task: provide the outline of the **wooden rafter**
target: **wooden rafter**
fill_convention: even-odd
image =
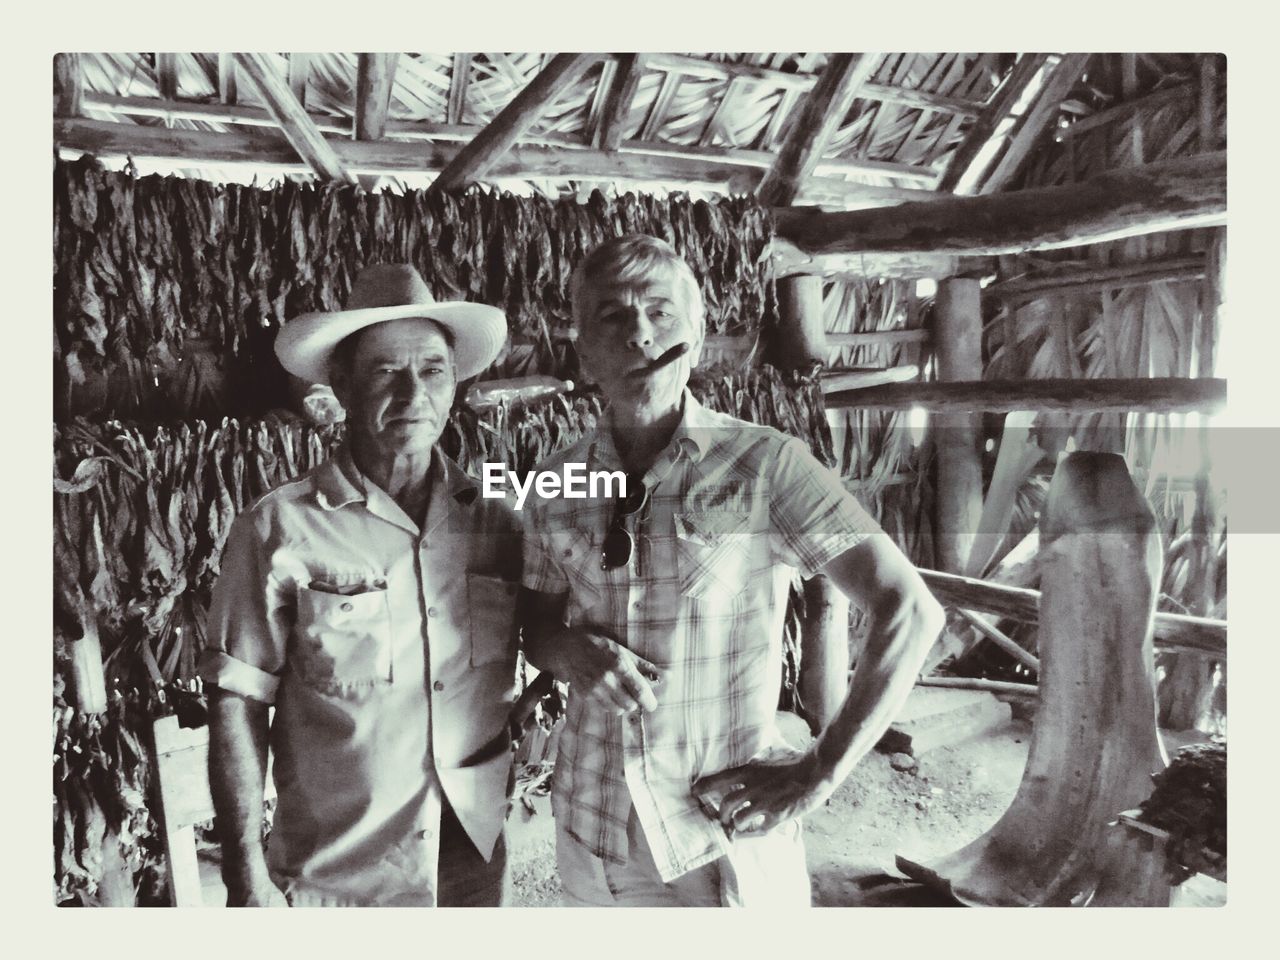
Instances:
[[[169,53],[154,53],[157,89],[161,98],[173,100],[177,98],[178,83],[177,78],[177,53],[167,52]]]
[[[776,162],[766,175],[756,193],[764,205],[784,206],[793,202],[799,193],[803,181],[813,174],[835,130],[847,114],[862,85],[871,74],[880,57],[873,54],[836,53],[832,55],[818,82],[806,97],[801,114],[793,126],[781,148]]]
[[[730,108],[739,93],[750,81],[740,77],[733,77],[728,83],[719,103],[701,132],[698,142],[700,146],[707,146],[711,145],[717,134],[727,133],[724,127],[724,120],[729,114]]]
[[[291,91],[287,82],[276,71],[267,57],[257,53],[236,53],[235,58],[238,65],[255,88],[269,111],[276,120],[289,143],[310,169],[322,179],[354,183],[354,179],[344,166],[333,147],[323,136]]]
[[[230,53],[222,52],[217,55],[218,71],[217,82],[219,99],[222,104],[234,106],[237,102],[236,71],[234,56]]]
[[[1014,181],[1044,136],[1051,131],[1059,113],[1060,105],[1080,77],[1092,55],[1085,53],[1066,54],[1052,70],[1035,101],[1023,116],[1013,135],[1008,147],[993,169],[984,179],[978,192],[987,195],[1000,191],[1009,183]]]
[[[1197,62],[1198,72],[1198,144],[1200,152],[1208,152],[1218,148],[1217,122],[1217,57],[1213,54],[1205,54],[1200,56]]]
[[[976,197],[948,197],[928,202],[903,204],[890,209],[830,213],[776,210],[777,236],[809,254],[855,254],[860,251],[895,252],[917,251],[966,255],[987,255],[1064,248],[1164,231],[1222,224],[1226,215],[1226,153],[1217,153],[1111,171],[1084,182]]]
[[[310,75],[311,55],[307,53],[295,53],[289,53],[287,70],[288,86],[293,96],[305,110],[308,80]]]
[[[460,189],[485,175],[498,159],[512,147],[520,137],[602,54],[593,53],[558,53],[475,138],[463,147],[432,184],[434,190]]]
[[[1047,59],[1047,54],[1024,54],[1017,62],[995,93],[992,100],[968,132],[950,161],[937,187],[939,192],[952,192],[961,178],[994,135],[1001,122],[1007,118],[1010,112]]]
[[[355,117],[355,137],[359,140],[381,140],[385,135],[391,95],[399,55],[395,53],[360,53],[358,57]]]
[[[447,111],[447,122],[454,125],[463,123],[466,105],[470,70],[473,55],[469,53],[454,53],[452,64]]]
[[[1150,113],[1169,105],[1191,99],[1194,95],[1194,87],[1187,83],[1163,88],[1146,95],[1075,120],[1055,134],[1058,140],[1065,141],[1119,120],[1136,112]]]
[[[638,139],[644,141],[652,141],[666,119],[673,99],[685,76],[677,70],[670,70],[665,73],[659,91],[653,103],[640,132]]]
[[[613,78],[618,68],[618,63],[609,57],[601,63],[601,70],[590,99],[585,125],[585,132],[582,138],[583,142],[593,146],[597,145],[604,112],[612,85]]]
[[[72,118],[82,116],[83,92],[83,81],[81,55],[77,53],[57,53],[54,58],[54,111],[56,117]]]
[[[629,108],[633,100],[644,66],[642,53],[615,54],[616,68],[610,82],[603,106],[596,141],[601,150],[611,152],[619,149],[623,130]]]
[[[647,54],[647,62],[651,69],[666,71],[677,71],[689,76],[698,76],[715,79],[738,78],[760,81],[780,89],[804,92],[812,89],[817,81],[817,75],[792,73],[748,63],[730,63],[704,60],[686,55],[659,53]],[[861,98],[895,103],[908,108],[932,110],[964,117],[975,117],[981,112],[981,105],[961,98],[917,90],[907,89],[879,83],[865,82],[860,93]]]

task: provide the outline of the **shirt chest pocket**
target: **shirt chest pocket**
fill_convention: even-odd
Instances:
[[[555,562],[570,584],[566,612],[570,625],[579,622],[584,613],[594,607],[602,598],[604,587],[604,574],[601,561],[601,549],[587,530],[574,528],[553,531],[547,540]]]
[[[517,584],[494,577],[469,572],[467,576],[468,606],[471,645],[470,662],[475,666],[509,659],[514,669],[515,659],[515,615]]]
[[[390,683],[392,679],[391,620],[386,588],[376,588],[345,595],[316,589],[299,588],[296,629],[298,643],[297,672],[309,685],[331,692],[347,687],[372,686]]]
[[[681,593],[693,598],[732,597],[741,592],[752,574],[751,553],[756,539],[752,534],[749,514],[735,512],[697,512],[675,514],[675,544],[678,575]]]

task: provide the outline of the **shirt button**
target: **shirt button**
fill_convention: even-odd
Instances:
[[[640,718],[638,714],[633,713],[628,717],[628,722],[633,725],[640,723]]]
[[[433,683],[433,689],[438,692],[444,691],[445,686],[443,682],[438,680]]]
[[[428,607],[427,613],[429,617],[434,618],[438,616],[437,608],[433,607]]]
[[[374,581],[373,586],[379,589],[385,589],[387,585],[387,581],[381,578]]]
[[[344,612],[349,612],[353,610],[353,605],[349,602],[343,602],[339,608]]]
[[[433,831],[428,828],[418,830],[418,834],[419,839],[427,840],[431,839],[433,835]]]

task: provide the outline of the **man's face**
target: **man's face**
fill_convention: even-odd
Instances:
[[[452,404],[456,383],[452,351],[439,326],[427,319],[411,318],[383,322],[363,330],[348,364],[336,363],[331,376],[334,393],[347,412],[348,429],[357,442],[390,455],[415,455],[429,452],[443,431]]]
[[[626,406],[639,412],[647,408],[658,413],[678,405],[692,368],[697,362],[703,339],[702,323],[695,323],[683,289],[669,270],[650,278],[633,281],[612,281],[605,277],[584,286],[585,310],[581,310],[578,349],[585,368],[614,406]],[[690,345],[686,356],[656,370],[648,370],[650,362],[681,342]]]

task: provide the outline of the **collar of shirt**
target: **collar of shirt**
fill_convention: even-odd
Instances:
[[[431,489],[425,527],[422,531],[385,490],[365,476],[355,464],[348,444],[344,444],[334,457],[319,466],[316,476],[316,498],[322,509],[333,510],[352,503],[363,502],[371,513],[411,533],[429,533],[448,516],[450,501],[468,505],[480,494],[476,483],[455,464],[443,455],[438,447],[433,448],[430,468]]]
[[[648,474],[666,473],[682,453],[694,463],[700,462],[712,445],[712,425],[705,409],[686,387],[683,393],[681,417],[669,443],[660,454]],[[606,411],[589,450],[588,459],[593,468],[622,469],[622,462],[614,440],[614,420],[611,411]],[[658,469],[665,464],[667,469]]]

